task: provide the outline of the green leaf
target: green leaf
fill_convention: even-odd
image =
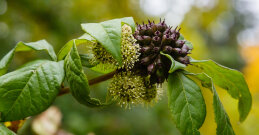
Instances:
[[[0,135],[17,135],[15,133],[7,128],[2,124],[0,124]]]
[[[89,34],[86,33],[77,39],[70,40],[70,41],[65,44],[59,52],[58,55],[58,60],[63,60],[70,51],[75,41],[76,46],[81,46],[81,45],[86,47],[91,46],[94,44],[96,44],[96,40],[89,35]],[[87,53],[87,49],[86,52],[83,53]],[[91,49],[90,47],[89,50]]]
[[[66,77],[68,82],[70,86],[70,90],[72,94],[78,102],[87,106],[92,107],[99,107],[104,105],[97,99],[92,98],[89,96],[90,92],[87,78],[82,68],[81,60],[79,55],[75,44],[74,44],[69,54],[66,56],[65,61],[65,67]]]
[[[83,35],[78,38],[79,39],[83,39],[94,42],[95,44],[96,40],[97,39],[95,39],[90,35],[86,33],[83,34]]]
[[[206,107],[201,91],[199,87],[194,81],[187,77],[182,73],[178,71],[170,74],[169,73],[168,84],[168,96],[169,108],[171,112],[172,116],[177,128],[180,130],[183,135],[195,135],[200,134],[198,130],[202,125],[204,121],[206,114]]]
[[[183,35],[181,34],[179,38],[179,40],[185,40],[185,43],[190,49],[193,49],[193,46],[191,42],[187,40],[186,41]]]
[[[10,64],[12,59],[14,55],[15,49],[13,49],[1,59],[0,64],[0,76],[6,73]]]
[[[241,122],[245,120],[251,108],[252,102],[252,98],[249,89],[245,80],[242,73],[236,70],[231,69],[218,64],[211,60],[191,60],[192,65],[201,69],[201,71],[205,73],[212,78],[214,83],[220,87],[227,90],[230,95],[234,98],[239,100],[238,108],[239,110],[240,116],[240,120]]]
[[[183,64],[178,62],[179,61],[176,61],[169,55],[162,52],[159,53],[165,56],[169,59],[170,59],[171,63],[172,63],[170,68],[169,73],[173,73],[175,71],[179,69],[182,69],[186,67],[187,66]]]
[[[92,55],[94,54],[79,54],[81,60],[82,66],[86,67],[91,68],[97,65],[98,63],[99,62],[92,63],[90,62],[91,58],[92,60],[94,56]]]
[[[135,31],[135,26],[136,28],[135,23],[135,22],[133,18],[134,17],[123,17],[125,18],[121,18],[122,23],[125,23],[126,24],[130,26],[132,30],[133,34]],[[124,24],[122,24],[122,25],[123,25]]]
[[[97,66],[92,67],[91,70],[92,70],[99,73],[106,74],[111,72],[117,69],[113,67],[111,67],[111,65],[102,64],[101,66],[101,64],[97,64]],[[105,65],[106,67],[104,70]]]
[[[215,118],[215,120],[217,124],[217,135],[235,135],[234,131],[231,124],[228,116],[220,100],[215,88],[212,80],[207,74],[203,73],[199,74],[187,73],[187,75],[190,75],[195,77],[201,81],[203,87],[209,88],[212,91],[213,95],[213,103]]]
[[[57,59],[57,57],[53,48],[52,45],[51,45],[45,40],[39,40],[39,41],[27,43],[22,42],[18,42],[18,44],[16,46],[15,50],[16,52],[23,51],[28,51],[35,50],[39,51],[43,50],[47,52],[52,59],[52,60],[56,61]]]
[[[185,41],[185,45],[186,45],[191,49],[193,49],[193,46],[191,42],[186,40]]]
[[[77,39],[70,40],[69,42],[65,44],[61,50],[59,51],[58,56],[58,60],[63,60],[70,51],[73,46],[74,41],[75,43],[75,45],[80,48],[80,54],[82,64],[84,67],[91,68],[91,70],[101,73],[108,73],[115,70],[114,68],[108,69],[104,70],[103,67],[105,65],[99,65],[97,60],[96,63],[92,64],[89,63],[90,60],[94,58],[93,52],[92,51],[92,47],[96,44],[97,44],[96,40],[88,34],[86,33]]]
[[[39,41],[27,43],[22,42],[18,42],[15,48],[10,51],[9,53],[4,56],[0,62],[0,76],[6,73],[10,64],[12,59],[13,59],[14,55],[15,52],[28,51],[34,50],[38,51],[42,51],[43,50],[47,52],[52,59],[52,60],[56,61],[57,59],[57,57],[52,46],[45,40],[39,40]]]
[[[121,64],[122,62],[121,49],[120,51],[121,41],[121,23],[122,23],[120,19],[115,19],[111,20],[99,23],[91,23],[81,24],[83,30],[95,38],[117,61]]]
[[[64,71],[63,67],[64,63],[63,61],[57,62],[45,60],[39,60],[28,64],[17,70],[6,74],[0,77],[0,108],[1,116],[0,121],[10,121],[19,120],[25,118],[29,116],[35,115],[47,109],[52,103],[59,92],[61,83],[63,82],[64,76]]]
[[[184,40],[184,37],[181,33],[179,39],[180,40]]]

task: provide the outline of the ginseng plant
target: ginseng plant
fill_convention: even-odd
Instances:
[[[199,86],[209,89],[213,95],[213,106],[217,127],[216,131],[218,135],[231,135],[235,134],[230,122],[230,120],[222,104],[215,88],[215,85],[226,90],[231,97],[238,100],[238,104],[239,118],[241,122],[245,120],[251,108],[252,102],[251,95],[243,75],[239,71],[228,68],[218,64],[211,60],[195,60],[188,56],[193,48],[191,42],[186,40],[180,33],[180,28],[168,26],[164,19],[157,23],[150,21],[146,23],[136,25],[132,17],[123,18],[110,20],[99,23],[85,23],[81,25],[85,33],[79,38],[70,40],[56,55],[52,47],[47,41],[43,40],[28,43],[20,42],[7,54],[0,60],[0,121],[3,123],[9,121],[15,121],[39,114],[45,110],[52,104],[56,97],[70,92],[78,102],[89,107],[103,107],[115,102],[125,109],[130,109],[139,104],[146,105],[154,104],[160,97],[163,90],[162,84],[167,83],[167,87],[168,105],[174,122],[176,126],[183,135],[193,135],[200,134],[199,129],[203,124],[206,116],[206,105],[201,90]],[[50,60],[43,59],[30,62],[26,64],[14,71],[7,73],[10,64],[16,52],[27,51],[32,51],[30,50],[45,51],[49,54]],[[107,101],[103,103],[98,99],[90,97],[90,91],[89,86],[110,79],[112,80],[107,88]],[[93,79],[89,80],[84,72],[83,67],[102,73],[103,75]],[[5,133],[16,134],[1,124],[0,129],[0,133]]]

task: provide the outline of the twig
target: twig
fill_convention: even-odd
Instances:
[[[103,75],[93,79],[89,80],[89,85],[93,85],[107,80],[113,77],[116,72],[117,71],[112,71],[114,72],[111,72],[107,74]],[[68,87],[64,87],[62,83],[61,89],[58,95],[59,96],[61,96],[70,92],[70,88]]]

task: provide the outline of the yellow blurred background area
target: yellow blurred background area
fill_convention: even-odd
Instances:
[[[258,81],[259,77],[259,46],[250,46],[246,47],[243,47],[241,51],[242,56],[246,59],[246,65],[242,70],[244,74],[250,89],[253,94],[257,94],[259,91],[259,85]]]
[[[165,19],[167,24],[174,27],[178,26],[181,27],[181,33],[187,40],[191,41],[194,47],[191,56],[195,59],[212,59],[218,63],[231,68],[241,71],[244,75],[250,89],[252,95],[253,101],[252,109],[245,121],[241,123],[239,121],[239,116],[237,107],[238,101],[231,98],[227,92],[220,88],[216,87],[220,98],[230,118],[234,130],[237,135],[259,135],[259,24],[259,0],[15,0],[0,0],[0,59],[20,41],[29,42],[45,39],[52,45],[57,53],[62,46],[71,39],[79,37],[84,33],[79,24],[86,23],[99,22],[116,18],[132,16],[136,22],[140,23],[145,22],[149,19],[158,22],[160,18]],[[57,98],[52,107],[32,120],[26,120],[22,131],[24,135],[37,134],[41,135],[48,134],[52,135],[59,133],[63,135],[181,135],[172,120],[168,109],[166,87],[164,87],[163,95],[159,101],[151,107],[146,108],[138,105],[130,110],[123,109],[116,105],[112,105],[106,108],[98,109],[89,108],[82,105],[75,101],[71,95],[65,95]],[[204,96],[207,108],[207,114],[205,122],[200,130],[203,135],[216,135],[216,130],[212,102],[212,95],[210,90],[202,88],[202,92]],[[9,71],[12,71],[29,61],[37,59],[49,59],[45,53],[34,52],[16,53]],[[93,91],[91,96],[100,98],[104,102],[107,91],[108,81],[101,83],[90,87]],[[85,69],[88,78],[92,78],[101,74]],[[58,115],[54,119],[52,115]],[[9,127],[12,123],[7,123]],[[48,121],[51,118],[52,122]]]

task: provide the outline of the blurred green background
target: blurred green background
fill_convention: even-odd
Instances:
[[[56,52],[69,40],[78,37],[83,34],[80,25],[82,23],[98,22],[116,18],[130,16],[134,17],[135,21],[140,23],[149,19],[154,20],[158,22],[159,18],[165,18],[167,23],[173,27],[178,26],[182,27],[181,31],[185,38],[193,43],[194,47],[192,57],[196,59],[212,59],[221,64],[244,72],[253,96],[253,107],[251,112],[246,121],[242,123],[238,123],[237,101],[230,98],[225,91],[219,89],[220,96],[232,122],[236,134],[244,135],[249,134],[259,134],[259,87],[256,82],[259,78],[259,54],[258,44],[259,42],[259,2],[256,0],[8,0],[0,0],[0,59],[13,48],[18,41],[30,42],[45,39],[53,45]],[[85,135],[176,135],[180,134],[171,119],[167,106],[166,89],[162,99],[152,107],[136,107],[130,110],[125,110],[116,105],[112,105],[106,108],[98,109],[87,108],[79,104],[69,95],[58,97],[54,104],[59,108],[62,114],[62,121],[60,127],[66,134]],[[201,129],[202,134],[216,134],[216,128],[212,107],[212,94],[206,89],[202,89],[207,105],[207,117],[204,125]],[[10,69],[10,71],[31,60],[41,58],[48,58],[46,54],[33,52],[17,53]],[[104,102],[108,83],[107,81],[98,85],[90,86],[93,91],[93,96],[100,97]],[[92,78],[101,74],[90,71],[86,68],[87,77]]]

